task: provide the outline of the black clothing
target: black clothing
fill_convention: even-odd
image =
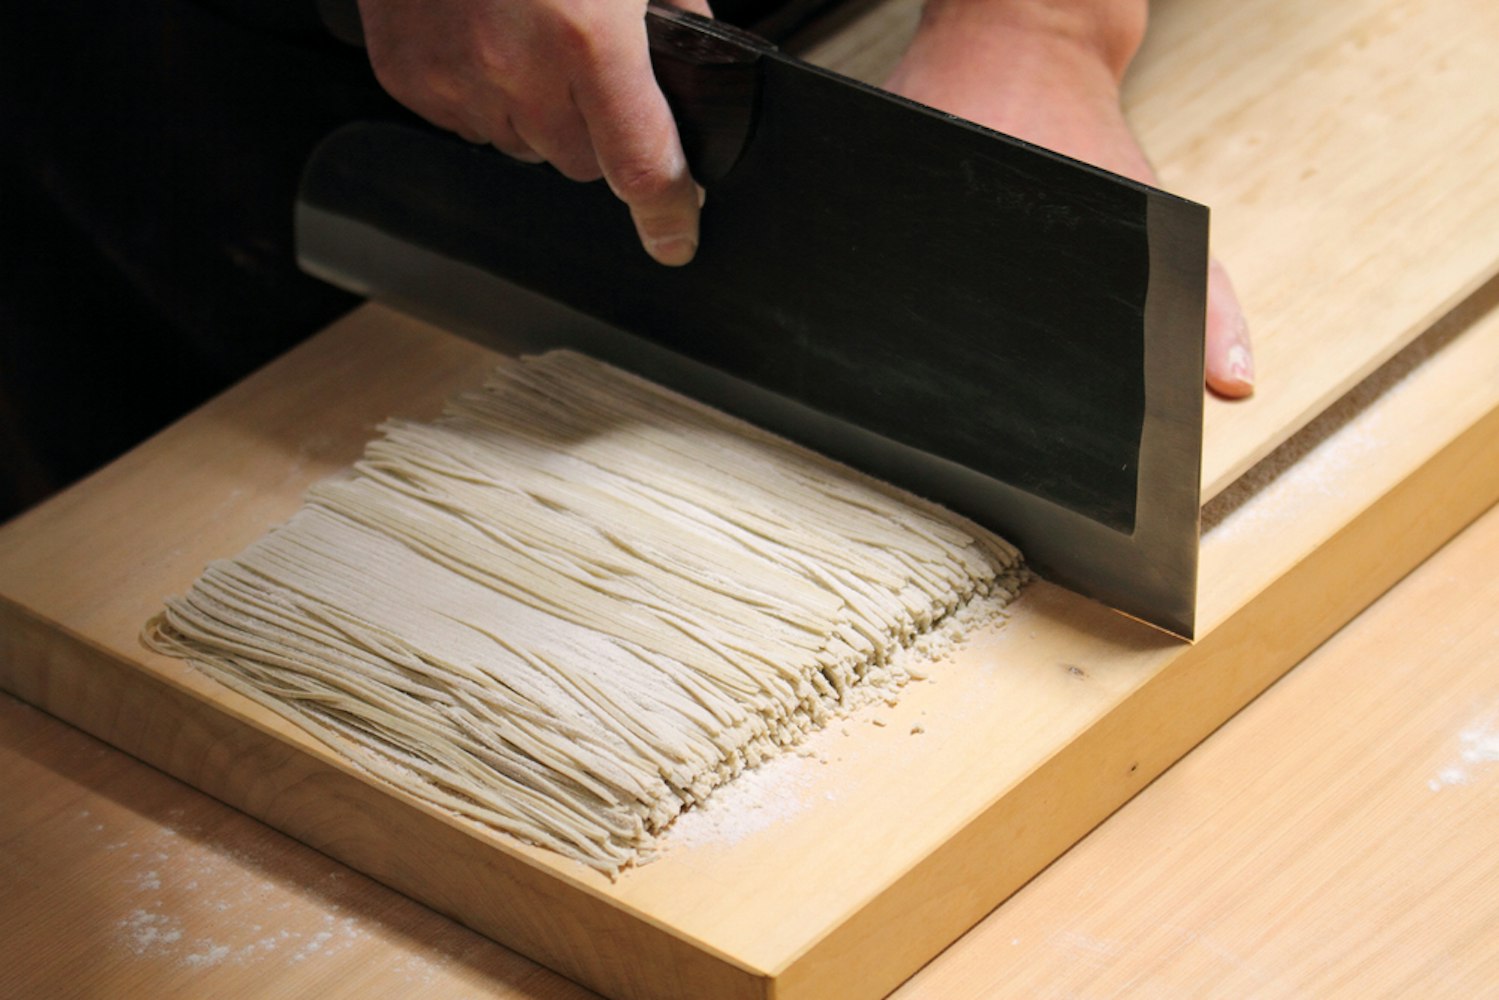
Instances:
[[[299,170],[315,143],[351,119],[411,117],[378,87],[362,50],[343,44],[323,29],[315,0],[96,0],[82,5],[39,0],[8,0],[0,6],[0,423],[0,521],[99,466],[317,330],[357,303],[357,299],[299,272],[294,264],[292,213]],[[781,33],[798,24],[829,0],[722,0],[720,14]]]

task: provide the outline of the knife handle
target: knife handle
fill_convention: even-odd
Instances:
[[[765,56],[777,51],[773,44],[749,32],[721,22],[661,4],[649,3],[646,16],[654,72],[676,120],[683,148],[695,181],[708,188],[722,180],[737,164],[753,133],[760,92],[760,63]]]

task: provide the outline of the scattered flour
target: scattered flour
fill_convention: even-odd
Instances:
[[[735,780],[721,787],[703,804],[680,815],[668,831],[663,843],[668,850],[674,847],[730,846],[805,811],[812,803],[808,794],[818,757],[810,754],[783,754],[739,775]]]
[[[118,926],[123,932],[122,936],[127,947],[136,955],[143,955],[174,946],[182,939],[181,921],[159,913],[137,908],[119,922]]]
[[[1459,734],[1459,751],[1456,760],[1442,767],[1434,777],[1428,780],[1427,784],[1431,791],[1436,792],[1448,787],[1469,785],[1474,779],[1474,771],[1486,765],[1499,763],[1499,730],[1491,721],[1473,725]]]
[[[320,866],[314,871],[286,872],[291,884],[311,889],[322,897],[317,905],[333,912],[312,912],[296,898],[297,890],[270,880],[245,881],[245,873],[260,864],[257,855],[182,835],[169,824],[137,841],[103,838],[105,850],[126,851],[139,868],[126,876],[126,912],[116,923],[119,945],[137,957],[177,962],[193,970],[225,965],[242,965],[278,952],[295,962],[336,954],[371,936],[356,917],[338,914],[343,873]],[[272,928],[247,918],[263,919],[267,915],[279,918],[285,925]],[[214,936],[192,934],[194,925],[215,927]],[[90,832],[107,833],[103,824],[88,822]],[[245,921],[225,920],[225,915],[245,915]]]
[[[891,683],[867,686],[855,692],[838,715],[838,723],[827,725],[809,734],[794,752],[774,756],[717,789],[705,802],[683,812],[663,834],[658,848],[667,851],[677,848],[730,847],[773,826],[789,820],[822,801],[836,800],[833,791],[815,795],[811,791],[818,767],[833,762],[839,742],[854,736],[850,723],[888,728],[888,712],[899,704],[900,690],[908,683],[935,683],[942,667],[977,634],[991,634],[1007,623],[1012,611],[999,599],[977,598],[949,617],[944,623],[891,656]],[[925,726],[917,723],[908,730],[914,735],[927,732]]]
[[[205,974],[218,967],[244,967],[267,962],[267,970],[313,965],[378,938],[379,924],[353,915],[349,903],[361,891],[357,882],[322,858],[303,860],[268,855],[258,844],[226,843],[222,833],[209,839],[186,827],[182,810],[167,815],[167,825],[147,836],[123,837],[96,821],[101,817],[82,814],[77,819],[86,832],[134,863],[123,878],[125,888],[114,945],[132,956]],[[394,970],[407,987],[418,988],[450,981],[476,940],[471,932],[433,916],[426,954],[405,954]],[[247,876],[257,870],[274,874],[272,878]]]
[[[198,951],[188,955],[183,959],[184,964],[193,967],[201,967],[218,965],[231,956],[231,948],[227,945],[220,945],[209,941],[204,943],[204,950]]]

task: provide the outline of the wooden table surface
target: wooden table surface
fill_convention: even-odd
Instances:
[[[1499,508],[1477,522],[897,991],[902,998],[1172,996],[1499,996],[1499,573]],[[318,995],[321,999],[395,997],[582,998],[593,994],[7,695],[0,700],[0,997]]]

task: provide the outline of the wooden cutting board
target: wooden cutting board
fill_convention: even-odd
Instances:
[[[1249,406],[1214,405],[1209,417],[1207,489],[1214,493],[1404,345],[1422,338],[1387,370],[1383,394],[1356,394],[1297,438],[1298,460],[1219,501],[1203,545],[1200,643],[1187,648],[1044,583],[1025,593],[1008,628],[984,634],[900,701],[846,721],[755,776],[680,828],[661,860],[615,881],[444,815],[370,782],[288,724],[138,644],[137,632],[166,595],[183,591],[209,559],[233,553],[293,511],[308,484],[347,465],[386,415],[429,416],[449,393],[477,383],[491,357],[477,347],[378,307],[364,308],[72,490],[0,530],[0,685],[604,993],[631,997],[876,997],[910,974],[1499,496],[1499,289],[1485,284],[1499,262],[1499,176],[1486,143],[1451,144],[1458,124],[1494,125],[1499,89],[1471,87],[1490,67],[1479,37],[1499,38],[1490,4],[1363,3],[1310,12],[1293,3],[1224,4],[1161,4],[1156,30],[1180,45],[1152,51],[1136,78],[1136,114],[1168,180],[1187,162],[1195,185],[1223,176],[1216,218],[1244,220],[1220,231],[1261,341],[1261,395]],[[1306,146],[1271,156],[1229,155],[1295,112],[1316,118]],[[1403,134],[1371,153],[1367,128],[1404,115]],[[1284,157],[1339,167],[1333,179],[1287,167]],[[1194,120],[1214,142],[1173,144]],[[1426,120],[1407,102],[1424,87]]]
[[[1343,425],[1271,486],[1228,516],[1203,541],[1205,639],[1188,648],[1045,583],[1026,592],[1006,630],[977,636],[967,652],[908,690],[900,705],[855,716],[769,768],[684,827],[663,858],[616,881],[456,820],[369,782],[286,723],[175,662],[146,654],[136,636],[163,596],[184,590],[209,558],[233,552],[293,511],[305,486],[346,464],[385,414],[428,415],[452,389],[474,382],[488,359],[480,348],[376,308],[365,308],[87,481],[0,531],[0,680],[5,688],[607,995],[635,997],[877,997],[910,974],[1492,502],[1499,490],[1499,313],[1487,310],[1380,402]]]

